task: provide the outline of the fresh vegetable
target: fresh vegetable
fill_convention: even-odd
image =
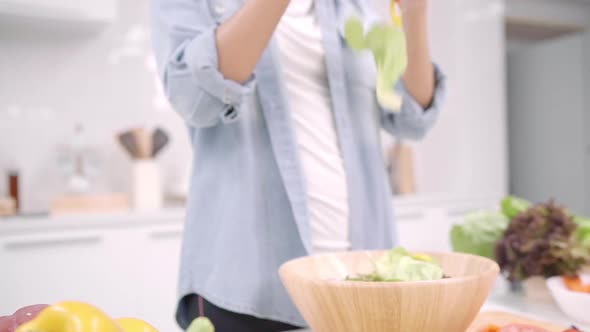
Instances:
[[[533,206],[513,219],[500,241],[496,244],[495,257],[502,270],[509,280],[514,281],[522,280],[535,276],[549,277],[561,275],[567,275],[572,276],[577,274],[581,267],[589,262],[587,251],[580,248],[574,237],[577,225],[567,211],[550,201],[549,203]]]
[[[590,219],[586,218],[587,217],[574,216],[574,219],[578,226],[575,236],[575,240],[584,248],[590,251]]]
[[[208,318],[204,317],[199,317],[193,321],[190,325],[187,330],[187,332],[215,332],[215,328],[211,321]]]
[[[565,277],[561,277],[566,287],[570,290],[576,292],[586,293],[590,293],[590,284],[585,284],[582,279],[578,276],[574,277],[570,277],[566,276]]]
[[[508,196],[502,200],[501,203],[502,212],[507,218],[511,220],[517,216],[521,213],[525,212],[532,205],[529,201],[513,196]]]
[[[403,23],[402,18],[402,13],[399,4],[400,4],[400,0],[392,0],[391,3],[391,16],[392,20],[397,27],[401,28]]]
[[[540,327],[530,325],[520,324],[512,324],[504,327],[500,327],[495,325],[491,325],[481,330],[480,332],[550,332]],[[563,332],[582,332],[575,327],[573,327]]]
[[[426,255],[420,254],[413,255],[403,248],[395,248],[385,254],[374,263],[375,269],[371,274],[348,278],[346,280],[355,281],[391,282],[440,280],[444,278],[443,270],[438,264],[434,263],[432,258]]]
[[[501,238],[510,221],[501,213],[497,212],[480,211],[468,214],[465,218],[464,224],[460,225],[454,225],[451,230],[451,243],[454,251],[477,255],[493,259],[496,242]]]
[[[158,332],[154,327],[141,320],[133,318],[119,318],[121,319],[116,319],[116,323],[121,327],[123,331],[128,332]]]
[[[89,304],[78,302],[63,302],[48,307],[44,309],[32,320],[20,326],[15,332],[158,332],[155,328],[140,320],[128,318],[117,320],[112,319],[99,309]]]
[[[405,35],[401,27],[385,23],[373,25],[366,34],[362,21],[354,16],[348,20],[345,26],[345,37],[349,46],[356,51],[370,50],[373,54],[376,63],[378,74],[377,72],[376,92],[378,101],[383,108],[396,112],[401,110],[401,99],[394,88],[407,66],[407,48]]]
[[[24,307],[16,311],[13,315],[0,317],[0,332],[15,332],[16,328],[25,323],[35,318],[41,311],[48,306],[44,304],[40,304],[38,305],[33,305]]]
[[[522,324],[512,324],[502,328],[499,332],[551,332],[547,330],[540,327],[530,325]]]

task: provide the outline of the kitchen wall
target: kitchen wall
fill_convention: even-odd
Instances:
[[[64,181],[57,163],[56,151],[60,145],[71,140],[76,125],[81,124],[90,143],[96,146],[100,159],[97,191],[126,191],[129,184],[129,159],[115,141],[115,132],[130,126],[164,126],[172,136],[172,143],[159,158],[169,184],[182,183],[191,156],[185,126],[170,109],[160,92],[156,81],[153,61],[150,55],[148,1],[140,0],[119,1],[119,18],[97,34],[75,34],[76,25],[64,30],[51,29],[51,25],[28,29],[4,27],[0,30],[0,174],[7,168],[18,167],[22,172],[24,209],[28,211],[42,210],[47,207],[51,196],[60,192]],[[0,176],[0,196],[5,188],[5,176]]]
[[[513,20],[535,22],[549,22],[554,25],[559,26],[577,26],[588,27],[590,24],[589,14],[590,14],[589,8],[590,2],[586,0],[563,0],[559,1],[549,0],[508,0],[507,5],[507,16]]]
[[[156,80],[150,52],[148,17],[148,2],[141,0],[120,1],[119,19],[98,34],[93,35],[72,33],[76,28],[58,32],[40,30],[28,31],[0,28],[0,145],[0,171],[11,166],[23,170],[24,210],[31,211],[47,208],[50,198],[62,190],[64,180],[57,163],[56,151],[61,144],[71,140],[75,124],[82,123],[89,140],[94,143],[101,156],[100,172],[97,176],[98,190],[125,191],[129,185],[129,160],[115,141],[116,130],[135,125],[164,125],[172,135],[173,143],[160,158],[169,185],[176,188],[185,186],[190,154],[185,128],[177,116],[170,109],[162,95]],[[438,123],[423,143],[414,144],[417,183],[419,194],[474,196],[489,195],[497,196],[507,192],[504,77],[504,38],[503,34],[504,0],[456,0],[451,2],[432,1],[430,17],[431,42],[434,59],[443,69],[448,78],[448,98]],[[0,191],[5,188],[5,179],[0,175]]]

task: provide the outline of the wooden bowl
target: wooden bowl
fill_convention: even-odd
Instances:
[[[385,252],[350,252],[338,254],[330,254],[300,258],[285,263],[280,270],[282,280],[295,304],[314,332],[465,332],[479,312],[493,286],[495,280],[499,272],[499,267],[494,261],[481,257],[457,253],[431,254],[441,265],[449,278],[437,281],[385,283],[379,282],[357,282],[345,281],[346,276],[371,272],[373,262]]]

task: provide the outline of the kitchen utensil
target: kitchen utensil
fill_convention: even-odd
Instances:
[[[145,128],[136,128],[132,130],[135,137],[136,142],[138,147],[138,159],[149,159],[152,153],[152,137]]]
[[[152,135],[152,158],[155,158],[168,143],[169,141],[169,137],[163,129],[157,128]]]
[[[547,285],[555,300],[562,311],[570,318],[580,323],[590,325],[590,317],[588,314],[588,308],[590,308],[590,294],[587,293],[575,292],[568,289],[563,282],[562,277],[558,276],[547,279]],[[590,275],[582,275],[582,279],[590,283]]]
[[[0,198],[0,216],[11,216],[16,214],[16,204],[14,199],[12,198]]]
[[[372,262],[386,252],[369,252],[370,259],[365,251],[330,254],[299,258],[288,262],[280,268],[280,275],[294,303],[315,332],[430,332],[434,331],[455,332],[465,332],[479,312],[493,286],[499,271],[498,265],[490,259],[471,255],[455,253],[432,254],[433,258],[440,263],[449,278],[435,281],[417,282],[359,282],[343,281],[346,276],[371,272],[374,267]]]
[[[472,324],[466,332],[479,332],[488,326],[493,325],[502,327],[511,324],[526,324],[540,327],[553,332],[562,332],[567,328],[550,323],[536,320],[505,312],[483,312],[477,316],[476,320]]]
[[[102,194],[75,195],[59,197],[52,202],[51,209],[51,214],[57,215],[58,214],[86,213],[127,211],[130,207],[129,198],[127,194],[119,193],[106,193]]]
[[[132,158],[138,158],[139,154],[139,148],[134,134],[130,131],[126,131],[118,135],[118,138],[119,142]]]
[[[133,187],[132,191],[133,195],[133,205],[136,210],[141,211],[154,211],[162,208],[163,200],[161,177],[159,166],[153,159],[147,160],[136,160],[133,165],[133,172],[132,177]]]

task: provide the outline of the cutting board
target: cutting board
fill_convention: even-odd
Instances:
[[[83,213],[100,212],[110,212],[127,211],[130,207],[130,200],[127,194],[119,193],[110,193],[106,194],[80,195],[58,197],[53,202],[51,208],[51,214],[57,215],[60,214]]]
[[[550,323],[539,321],[508,313],[502,312],[482,312],[476,319],[470,328],[465,332],[478,332],[490,325],[495,325],[500,327],[515,323],[526,324],[541,327],[552,332],[562,332],[568,328]]]
[[[0,198],[0,216],[10,216],[15,214],[16,212],[16,204],[14,199],[10,198]]]

